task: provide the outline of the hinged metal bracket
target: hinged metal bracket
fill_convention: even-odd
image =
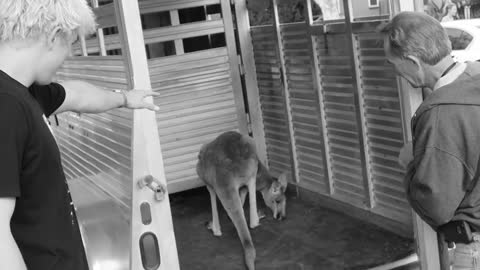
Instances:
[[[142,189],[146,187],[150,188],[154,193],[154,197],[156,201],[164,201],[167,190],[166,192],[166,187],[163,185],[156,179],[152,176],[148,175],[138,181],[137,184],[140,189]]]

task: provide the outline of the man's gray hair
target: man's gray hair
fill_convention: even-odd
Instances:
[[[38,39],[43,35],[48,34],[52,31],[57,28],[63,33],[69,35],[87,35],[93,33],[96,27],[95,19],[92,11],[85,0],[0,0],[0,42],[15,40],[34,39]]]
[[[420,12],[402,12],[395,16],[390,22],[379,29],[380,32],[386,34],[386,42],[389,42],[390,51],[394,56],[403,58],[409,55],[415,56],[427,64],[434,65],[451,53],[451,43],[445,30],[442,26],[439,21],[430,16]]]

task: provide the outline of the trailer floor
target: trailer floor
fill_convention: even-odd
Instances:
[[[414,250],[413,240],[400,237],[379,227],[325,208],[318,202],[299,198],[289,192],[287,204],[287,219],[283,221],[273,220],[269,211],[266,218],[262,219],[260,226],[251,231],[257,254],[256,265],[256,270],[361,270],[406,257]],[[209,195],[205,187],[172,195],[170,195],[173,218],[181,269],[190,270],[244,270],[242,248],[235,229],[223,208],[218,207],[223,236],[215,238],[211,232],[207,230],[205,224],[211,217]],[[265,209],[264,201],[259,198],[259,209]],[[396,269],[416,269],[410,267]],[[248,209],[248,200],[244,209]]]

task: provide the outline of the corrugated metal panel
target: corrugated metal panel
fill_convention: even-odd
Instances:
[[[411,224],[411,210],[405,197],[403,183],[404,169],[400,168],[397,161],[398,154],[403,144],[403,133],[400,102],[396,78],[393,66],[386,63],[383,47],[383,39],[376,33],[366,33],[355,36],[357,46],[359,50],[359,61],[361,68],[361,79],[365,104],[365,116],[367,124],[367,137],[371,166],[376,207],[372,210],[387,217],[395,219],[409,225]]]
[[[160,110],[157,114],[157,121],[166,172],[166,177],[169,184],[169,191],[174,192],[197,187],[202,185],[195,171],[198,153],[202,145],[212,140],[221,133],[230,130],[238,130],[239,126],[237,112],[233,90],[228,53],[226,48],[215,49],[176,56],[149,60],[149,65],[152,84],[152,88],[160,93],[159,97],[155,98],[155,104],[159,106]]]
[[[107,56],[109,57],[98,56],[80,57],[72,57],[67,59],[57,73],[56,76],[59,80],[66,79],[78,79],[85,80],[102,87],[113,89],[127,89],[127,79],[124,61],[121,56]]]
[[[327,193],[329,189],[325,171],[323,157],[324,157],[323,146],[322,123],[317,92],[312,75],[311,40],[305,24],[295,24],[285,25],[281,27],[285,59],[291,106],[297,157],[298,158],[299,184],[306,187],[311,188],[318,192]]]
[[[267,146],[267,153],[269,168],[273,174],[278,174],[287,170],[291,170],[291,160],[289,140],[289,131],[285,109],[285,98],[280,79],[279,59],[276,50],[276,45],[275,28],[272,26],[263,26],[261,27],[254,27],[251,32],[252,38],[260,98],[260,102],[263,115],[265,134],[265,138]]]
[[[130,206],[131,194],[131,131],[133,116],[131,111],[124,109],[117,109],[107,113],[95,114],[87,114],[65,113],[58,115],[59,125],[53,125],[57,141],[62,154],[62,160],[67,180],[72,181],[79,179],[83,181],[90,181],[96,186],[110,195],[126,208]],[[110,89],[127,89],[125,66],[122,57],[76,57],[67,59],[57,74],[57,80],[74,79],[80,79]]]
[[[359,139],[361,135],[357,125],[357,119],[358,115],[355,114],[355,108],[354,93],[356,87],[353,84],[353,77],[349,50],[350,48],[348,40],[344,34],[328,34],[316,37],[316,43],[318,52],[322,91],[325,109],[325,114],[327,125],[328,143],[329,143],[332,178],[334,189],[334,196],[343,201],[362,207],[365,199],[364,180],[362,175],[362,171]]]
[[[344,33],[329,32],[324,34],[319,31],[308,32],[305,22],[281,25],[282,54],[285,60],[289,102],[293,121],[295,143],[300,185],[314,191],[329,195],[329,184],[333,186],[331,197],[396,221],[409,227],[411,226],[411,210],[405,197],[403,185],[404,170],[397,165],[397,157],[400,149],[403,145],[403,124],[399,96],[399,91],[394,71],[391,66],[386,65],[382,39],[378,33],[363,31],[354,35],[354,63],[352,63],[352,45]],[[274,145],[277,152],[283,151],[284,155],[285,167],[290,165],[288,129],[285,113],[285,101],[280,80],[280,65],[276,54],[274,26],[252,28],[252,33],[259,86],[262,96],[262,110],[265,117],[265,127],[269,149],[269,160],[276,163],[270,154],[273,140],[268,137],[279,138],[277,131],[282,133],[282,144]],[[314,53],[318,58],[311,58],[310,36],[314,35]],[[312,75],[312,61],[318,62],[318,74]],[[365,157],[361,156],[362,140],[365,144]],[[328,154],[328,160],[323,160],[325,147]],[[362,157],[369,163],[362,165]],[[314,91],[320,87],[320,96]],[[354,70],[351,65],[358,65]],[[352,74],[355,69],[359,74]]]

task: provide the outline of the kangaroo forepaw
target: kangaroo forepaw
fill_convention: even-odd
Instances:
[[[222,233],[220,228],[213,228],[216,226],[214,226],[212,221],[208,221],[206,225],[207,229],[212,231],[214,236],[222,236]]]

